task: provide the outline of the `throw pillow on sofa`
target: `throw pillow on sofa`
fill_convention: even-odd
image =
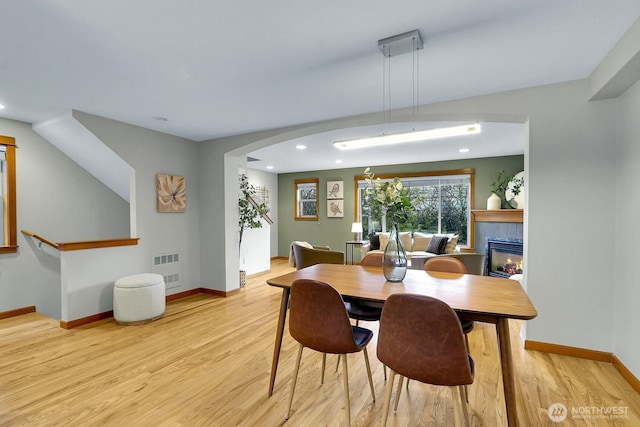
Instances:
[[[444,251],[445,254],[452,254],[456,252],[456,248],[459,237],[458,235],[456,235],[449,237],[449,238]]]
[[[406,251],[410,251],[412,247],[411,236],[411,232],[399,232],[400,241],[401,241]],[[384,250],[389,240],[390,233],[379,233],[380,243],[380,250]]]
[[[434,235],[431,239],[430,243],[427,247],[426,251],[437,255],[444,254],[449,239],[448,236],[440,235]]]
[[[413,244],[412,251],[426,251],[427,248],[434,234],[428,234],[420,232],[414,232],[413,237]]]
[[[369,235],[370,249],[371,250],[379,250],[380,248],[380,239],[379,235],[373,233]]]

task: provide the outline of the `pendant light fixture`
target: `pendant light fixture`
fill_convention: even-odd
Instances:
[[[383,55],[383,104],[382,108],[383,120],[385,124],[390,121],[391,101],[391,57],[411,52],[413,56],[412,84],[413,88],[412,111],[414,122],[419,118],[419,56],[418,52],[425,45],[418,29],[379,40],[378,46]],[[333,142],[336,148],[343,150],[420,141],[456,136],[476,134],[482,130],[478,123],[424,130],[414,130],[409,132],[386,134]]]

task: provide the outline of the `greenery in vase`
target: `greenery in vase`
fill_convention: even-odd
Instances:
[[[364,194],[365,200],[364,204],[372,217],[379,217],[384,214],[394,223],[399,224],[403,224],[409,221],[411,215],[415,212],[415,207],[410,196],[410,190],[403,185],[400,179],[396,177],[391,181],[384,181],[374,175],[370,168],[366,168],[364,172],[366,176],[365,181],[368,186],[365,190]]]
[[[242,240],[245,229],[253,229],[262,227],[261,217],[268,214],[269,210],[267,204],[263,202],[259,203],[256,202],[254,197],[256,193],[255,187],[249,184],[247,175],[243,174],[239,177],[240,187],[240,195],[238,204],[239,214],[239,249],[241,246]]]

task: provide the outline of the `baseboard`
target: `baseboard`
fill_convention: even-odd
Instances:
[[[567,346],[547,343],[535,341],[525,340],[525,349],[539,351],[549,353],[569,356],[586,359],[605,362],[612,363],[613,354],[611,353],[574,347]]]
[[[289,258],[290,257],[280,256],[276,256],[274,257],[269,258],[272,260],[288,260]]]
[[[640,381],[618,358],[615,354],[611,353],[574,347],[535,341],[525,340],[525,349],[580,358],[597,361],[611,363],[636,392],[640,393]]]
[[[70,329],[88,324],[113,317],[113,310],[105,312],[96,314],[82,318],[70,321],[66,321],[60,320],[60,327],[64,329]]]
[[[203,288],[198,288],[190,290],[166,296],[166,302],[170,302],[193,295],[200,294],[199,293],[217,296],[226,297],[233,295],[240,292],[240,289],[228,292]],[[60,321],[60,327],[64,329],[70,329],[81,326],[98,321],[113,317],[113,311],[108,311],[106,312],[92,315],[70,321]]]
[[[169,302],[184,298],[189,296],[194,295],[201,293],[201,289],[199,288],[195,288],[197,289],[193,289],[166,296],[166,302]]]
[[[633,374],[615,355],[612,355],[612,364],[616,367],[623,377],[632,387],[636,392],[640,393],[640,380],[636,377]]]
[[[239,288],[228,292],[219,290],[204,288],[198,288],[199,292],[205,294],[224,297],[227,297],[240,293],[240,289]]]
[[[25,307],[7,311],[1,312],[0,313],[0,319],[4,319],[13,317],[25,314],[32,313],[36,312],[36,307],[34,306],[27,306],[29,307]]]

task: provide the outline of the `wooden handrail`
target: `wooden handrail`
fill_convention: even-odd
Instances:
[[[22,233],[38,240],[60,251],[68,251],[88,249],[122,246],[137,245],[140,238],[122,238],[101,240],[87,241],[63,242],[53,242],[32,232],[22,229]]]
[[[21,230],[22,233],[32,237],[46,244],[55,248],[56,249],[58,249],[58,244],[36,234],[27,230],[22,229],[24,230]]]

